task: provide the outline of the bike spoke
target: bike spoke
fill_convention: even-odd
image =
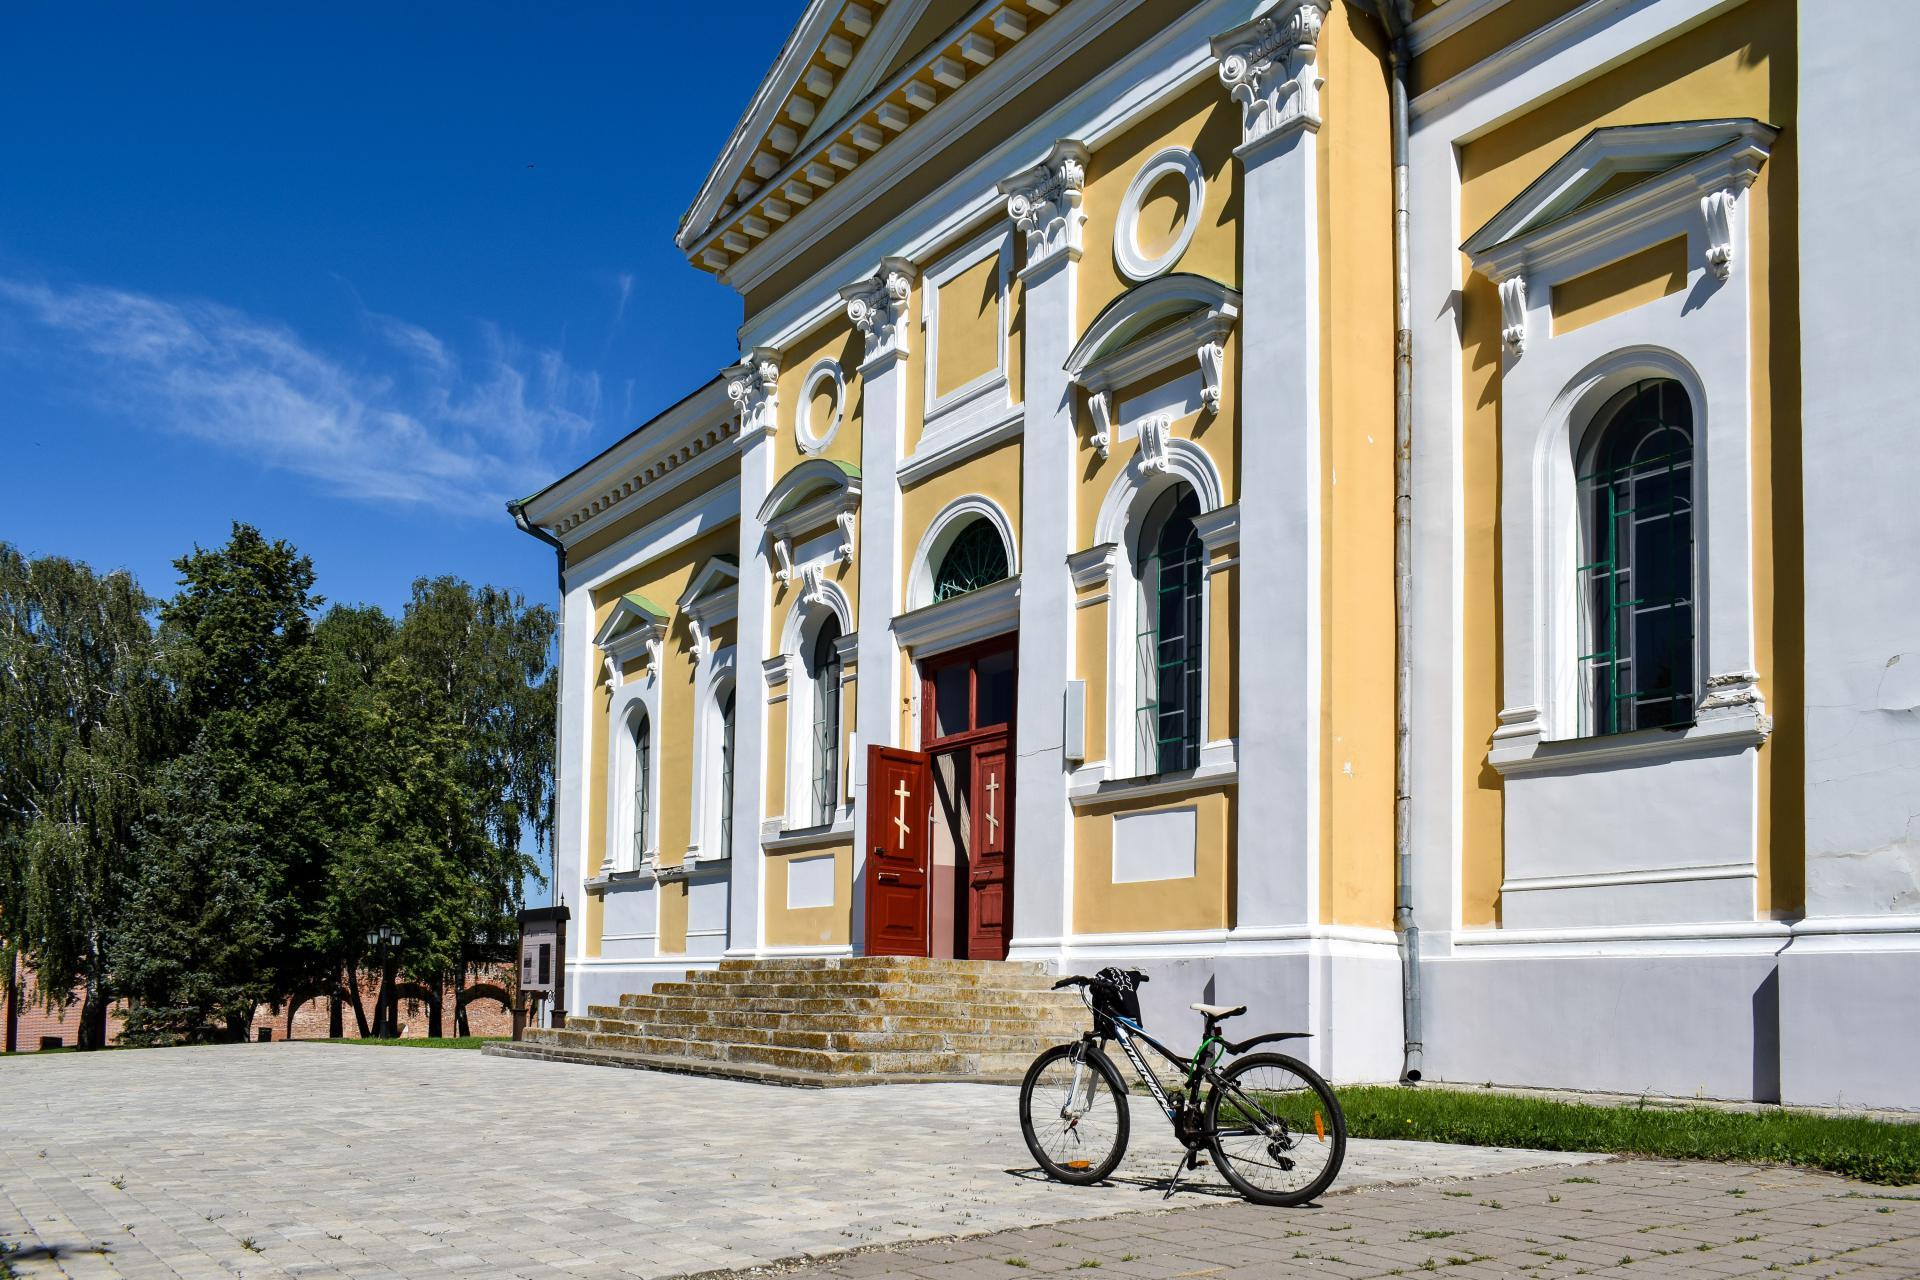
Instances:
[[[1282,1196],[1312,1185],[1336,1156],[1324,1103],[1319,1094],[1295,1073],[1278,1064],[1261,1062],[1225,1081],[1214,1120],[1218,1152],[1240,1177],[1262,1191]]]

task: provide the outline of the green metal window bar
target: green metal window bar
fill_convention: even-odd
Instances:
[[[721,759],[719,831],[719,858],[730,858],[733,850],[733,817],[735,750],[735,694],[729,690],[721,707]]]
[[[648,719],[644,715],[634,724],[633,735],[634,752],[633,831],[633,866],[636,870],[644,864],[647,851],[647,833],[650,814],[649,808],[651,759],[650,726]]]
[[[933,601],[938,602],[970,592],[1003,580],[1008,576],[1008,558],[998,530],[986,519],[976,519],[962,531],[943,556],[934,580]]]
[[[1141,561],[1141,610],[1136,636],[1137,709],[1135,718],[1137,758],[1158,774],[1193,768],[1199,763],[1199,710],[1202,693],[1201,608],[1204,570],[1202,545],[1192,522],[1199,509],[1196,496],[1184,487],[1166,495],[1155,505],[1143,532],[1152,536],[1152,551]]]
[[[832,822],[838,810],[838,796],[841,668],[835,643],[840,635],[838,627],[829,623],[823,627],[816,641],[814,655],[813,759],[815,763],[813,782],[813,820],[815,825],[826,825]]]
[[[1585,607],[1586,651],[1578,657],[1584,685],[1582,735],[1595,736],[1692,723],[1695,711],[1695,661],[1692,414],[1690,401],[1678,383],[1666,379],[1640,382],[1618,394],[1601,414],[1602,427],[1590,470],[1577,479],[1585,525],[1579,574]]]

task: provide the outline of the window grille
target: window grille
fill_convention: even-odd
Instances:
[[[647,718],[643,715],[634,723],[633,734],[634,766],[633,773],[633,847],[632,866],[636,869],[644,865],[647,852],[651,761],[650,726]]]
[[[1155,503],[1142,527],[1139,558],[1140,604],[1136,643],[1136,757],[1142,770],[1163,773],[1197,767],[1199,761],[1203,655],[1201,610],[1204,562],[1202,545],[1193,522],[1199,511],[1197,496],[1184,484],[1166,492]]]
[[[733,815],[735,748],[735,694],[729,689],[721,706],[721,749],[719,833],[719,858],[730,858],[733,850]]]
[[[1583,562],[1578,566],[1585,608],[1585,641],[1581,655],[1583,735],[1590,736],[1693,723],[1695,680],[1692,411],[1686,392],[1675,381],[1662,379],[1639,382],[1616,395],[1600,413],[1587,470],[1578,480],[1583,521]]]
[[[839,805],[839,744],[841,717],[841,667],[836,643],[841,635],[835,620],[829,619],[822,624],[813,648],[813,820],[815,825],[828,825],[835,819]]]
[[[976,519],[966,526],[945,552],[934,579],[933,601],[938,602],[979,589],[1007,578],[1009,566],[1006,551],[998,530],[986,519]]]

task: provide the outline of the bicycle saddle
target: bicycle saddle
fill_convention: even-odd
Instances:
[[[1210,1019],[1218,1020],[1245,1013],[1248,1007],[1243,1004],[1234,1006],[1224,1006],[1195,1003],[1190,1005],[1191,1009],[1201,1013]]]

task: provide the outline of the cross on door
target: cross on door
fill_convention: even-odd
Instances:
[[[997,793],[1000,787],[996,774],[990,774],[985,789],[987,793],[989,803],[988,812],[986,816],[989,824],[989,841],[996,840],[999,822],[997,815]]]
[[[910,828],[905,818],[906,805],[911,794],[903,779],[898,782],[894,795],[898,800],[898,812],[893,821],[898,831],[900,848],[904,851]]]

